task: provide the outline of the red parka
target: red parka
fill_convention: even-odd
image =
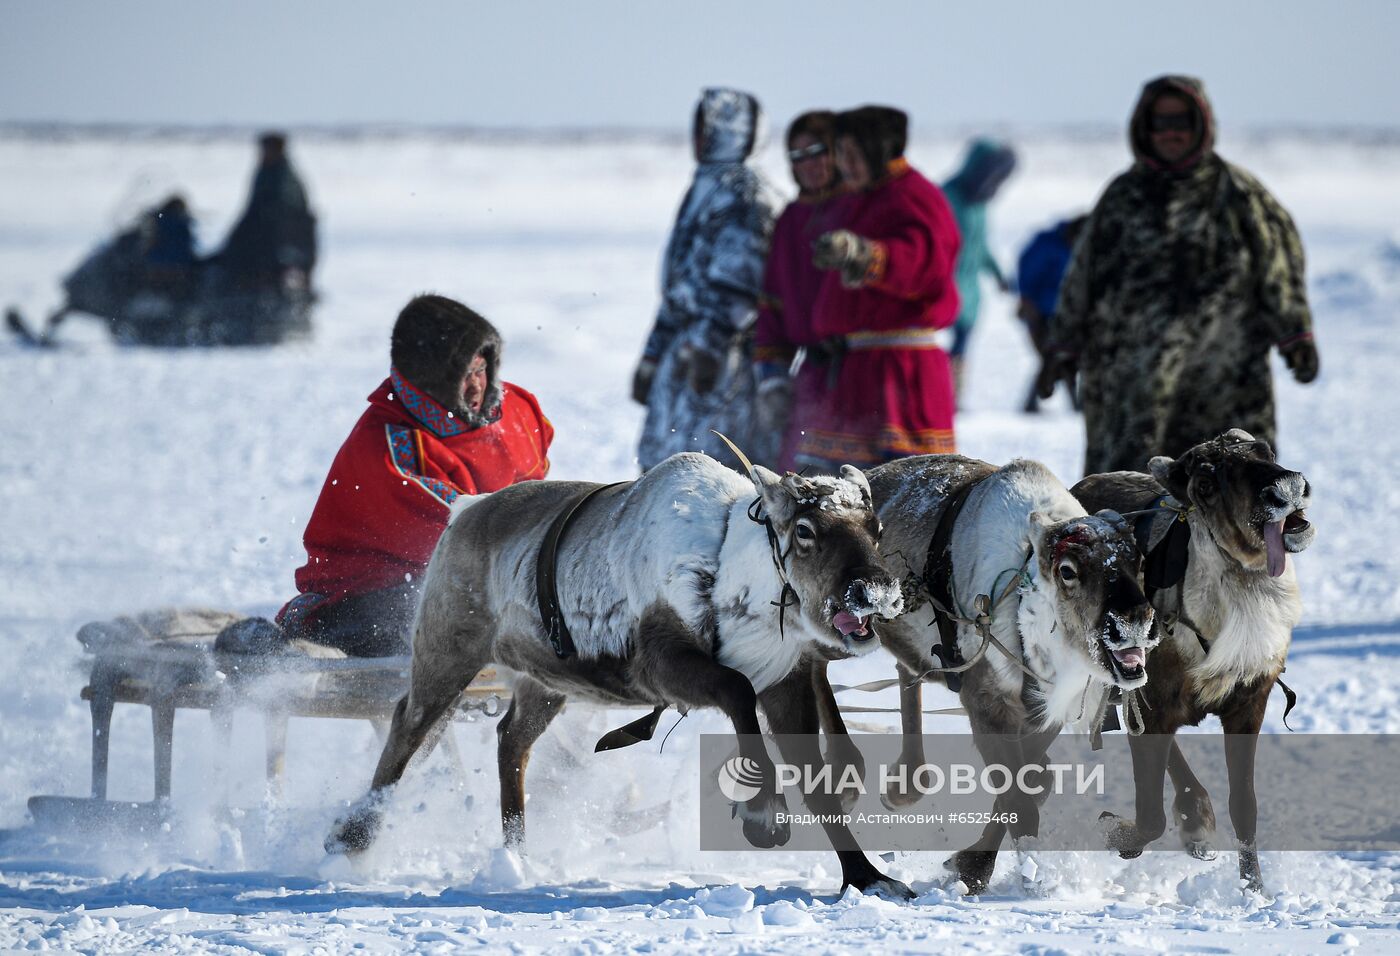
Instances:
[[[764,291],[755,325],[754,354],[761,379],[776,374],[785,376],[799,348],[816,346],[819,341],[812,324],[813,305],[826,275],[813,265],[813,243],[820,235],[839,226],[833,215],[838,201],[828,193],[814,199],[800,197],[788,205],[776,222],[765,272]],[[777,466],[781,470],[792,469],[798,440],[820,413],[827,392],[827,367],[810,355],[796,374],[793,390],[794,409],[782,442]]]
[[[474,429],[450,415],[440,404],[395,373],[368,397],[369,405],[335,457],[303,537],[309,561],[295,573],[299,594],[278,613],[279,623],[289,611],[313,616],[340,599],[397,586],[422,574],[448,519],[450,506],[458,496],[492,492],[520,481],[545,478],[549,468],[547,453],[554,431],[531,392],[503,382],[499,419]]]
[[[961,241],[953,215],[941,190],[901,159],[891,161],[887,175],[867,190],[840,199],[839,226],[873,242],[874,256],[860,288],[844,288],[836,271],[826,273],[813,306],[813,335],[819,340],[843,338],[846,350],[819,419],[799,441],[798,456],[866,466],[908,455],[955,452],[953,422],[955,403],[947,355],[934,341],[934,331],[953,324],[960,306],[953,273]]]

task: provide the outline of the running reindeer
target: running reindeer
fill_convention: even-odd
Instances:
[[[1228,806],[1239,846],[1239,872],[1245,888],[1258,892],[1264,888],[1255,842],[1258,812],[1254,781],[1255,750],[1268,699],[1284,667],[1293,629],[1301,615],[1301,598],[1289,554],[1303,551],[1312,542],[1315,531],[1304,515],[1312,489],[1302,474],[1279,467],[1268,444],[1237,428],[1193,447],[1178,458],[1156,457],[1149,464],[1152,473],[1117,472],[1087,477],[1071,490],[1086,505],[1139,513],[1139,543],[1148,556],[1148,587],[1164,637],[1154,656],[1153,681],[1144,691],[1146,734],[1131,741],[1137,808],[1133,820],[1106,815],[1109,844],[1126,858],[1135,857],[1167,828],[1163,805],[1164,775],[1169,772],[1176,792],[1173,808],[1187,852],[1199,859],[1214,859],[1215,816],[1208,792],[1192,772],[1173,736],[1177,729],[1215,715],[1221,720],[1229,788]]]
[[[921,678],[946,679],[968,713],[977,748],[986,761],[1016,769],[1041,762],[1062,727],[1088,732],[1098,729],[1111,689],[1135,690],[1145,684],[1153,611],[1140,588],[1141,561],[1126,523],[1113,511],[1091,516],[1048,469],[1034,461],[1018,460],[1000,468],[958,455],[905,458],[872,469],[868,476],[884,531],[881,550],[888,565],[911,582],[924,600],[898,620],[881,626],[880,639],[899,661],[904,740],[900,763],[908,769],[923,764]],[[991,823],[975,845],[954,855],[947,863],[971,893],[981,893],[990,879],[1007,824]],[[996,810],[1014,812],[1013,841],[1038,834],[1039,812],[1036,800],[1014,788],[997,799]],[[845,734],[838,712],[826,705],[822,720],[829,733]],[[886,794],[892,805],[913,803],[918,792]],[[831,701],[819,676],[818,698]]]
[[[878,647],[873,618],[892,618],[902,611],[899,583],[883,568],[876,550],[880,530],[862,472],[846,465],[838,478],[783,476],[747,464],[747,479],[703,454],[680,454],[667,459],[636,481],[611,486],[555,481],[522,483],[486,496],[459,499],[428,567],[415,626],[410,690],[398,706],[368,794],[332,832],[326,849],[360,851],[375,839],[388,790],[467,684],[489,662],[509,667],[519,674],[510,709],[497,728],[502,820],[507,846],[524,845],[525,770],[531,747],[570,697],[606,704],[720,708],[740,735],[740,752],[761,767],[765,779],[760,794],[738,807],[746,837],[757,846],[781,845],[790,837],[773,767],[761,740],[756,706],[762,706],[772,732],[810,741],[782,754],[790,764],[819,765],[816,704],[803,653],[818,645],[849,656]],[[879,873],[839,823],[827,827],[841,861],[843,884],[912,898],[908,887]]]

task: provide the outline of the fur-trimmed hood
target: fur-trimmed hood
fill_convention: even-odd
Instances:
[[[904,156],[908,135],[908,115],[903,111],[892,107],[869,105],[836,114],[835,137],[849,136],[853,138],[864,156],[870,174],[872,185],[881,181],[890,171],[891,163]]]
[[[751,94],[737,90],[722,88],[710,88],[703,91],[694,116],[694,132],[697,160],[702,163],[742,163],[754,152],[763,122],[762,110],[758,100]]]
[[[421,295],[410,301],[400,313],[393,329],[391,344],[391,362],[398,373],[472,428],[492,423],[500,417],[502,396],[500,372],[502,342],[498,331],[489,321],[465,305],[442,295]],[[481,354],[487,363],[488,380],[480,412],[474,412],[461,402],[461,383],[469,366],[476,354]]]
[[[1145,84],[1132,114],[1129,130],[1130,143],[1135,159],[1148,168],[1159,172],[1178,173],[1195,168],[1205,159],[1213,155],[1216,131],[1213,111],[1201,80],[1186,75],[1164,75]],[[1167,94],[1180,96],[1194,106],[1195,130],[1197,138],[1195,149],[1177,163],[1168,165],[1156,157],[1151,144],[1150,117],[1152,106],[1158,98]]]

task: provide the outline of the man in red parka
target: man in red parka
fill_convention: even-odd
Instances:
[[[412,299],[399,314],[392,333],[390,376],[367,398],[370,403],[335,457],[303,537],[309,561],[295,573],[299,593],[276,616],[285,637],[309,639],[362,657],[407,653],[420,580],[456,497],[494,491],[520,481],[544,478],[550,468],[546,455],[554,432],[533,394],[498,377],[502,341],[496,329],[473,309],[443,296],[425,295]]]
[[[954,452],[954,396],[947,354],[937,344],[934,332],[954,323],[960,306],[953,272],[961,242],[953,214],[942,192],[904,160],[908,120],[902,111],[887,107],[868,106],[838,114],[836,121],[836,163],[850,194],[838,201],[840,228],[822,235],[814,245],[814,265],[828,271],[813,306],[814,335],[827,343],[828,360],[836,364],[819,422],[809,427],[798,446],[797,461],[818,465],[846,462],[867,466],[914,454]]]

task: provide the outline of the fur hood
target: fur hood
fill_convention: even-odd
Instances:
[[[1179,173],[1194,169],[1205,159],[1213,155],[1215,139],[1215,122],[1212,109],[1201,80],[1184,75],[1166,75],[1153,80],[1144,86],[1131,118],[1129,132],[1130,143],[1135,159],[1144,166],[1158,172]],[[1149,125],[1151,109],[1157,98],[1169,94],[1180,96],[1194,106],[1195,131],[1197,136],[1196,148],[1179,162],[1168,166],[1156,157],[1152,149]]]
[[[391,344],[391,361],[398,373],[472,428],[492,423],[500,418],[502,397],[500,373],[502,342],[498,331],[490,322],[470,308],[452,299],[436,295],[422,295],[411,300],[400,313],[393,329]],[[461,383],[472,360],[479,353],[486,359],[488,379],[481,410],[475,413],[461,402]]]
[[[762,109],[754,95],[732,89],[711,88],[703,91],[694,116],[694,133],[697,160],[702,163],[742,163],[754,152],[763,121]]]
[[[864,156],[873,184],[881,181],[890,171],[891,164],[904,155],[908,134],[908,114],[893,107],[869,105],[836,114],[835,137],[848,136],[853,138]]]

